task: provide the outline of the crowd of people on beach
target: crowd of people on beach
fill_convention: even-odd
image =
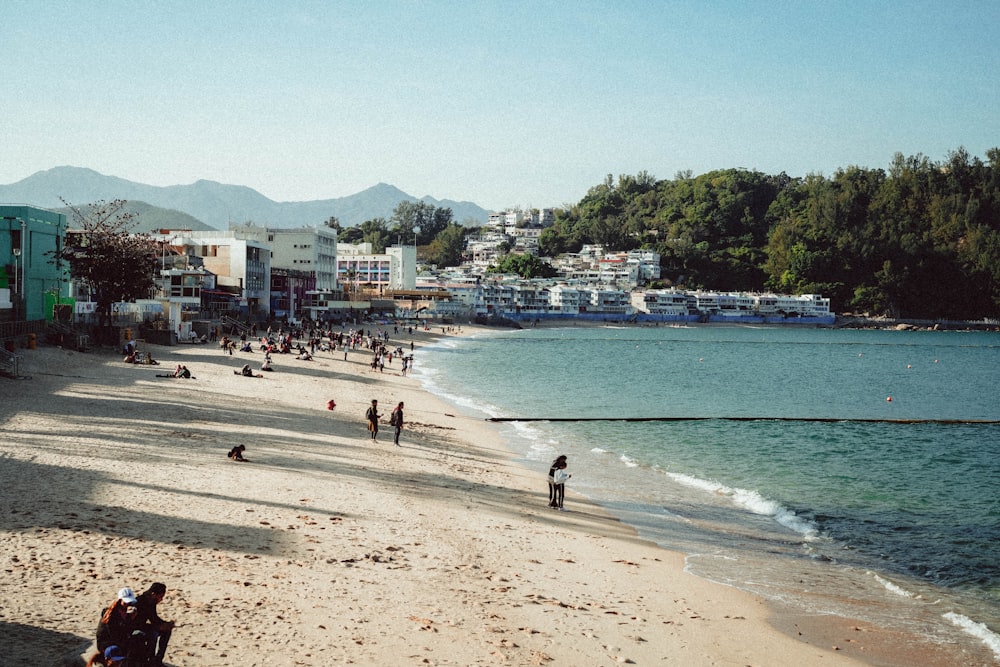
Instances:
[[[160,619],[156,612],[156,604],[162,600],[166,590],[163,584],[156,583],[140,596],[133,595],[131,589],[122,589],[114,603],[105,610],[98,628],[97,647],[99,652],[87,666],[104,665],[111,667],[161,667],[174,623]],[[404,377],[412,362],[414,345],[410,343],[410,355],[399,345],[390,348],[388,330],[354,330],[337,332],[322,329],[300,330],[269,329],[257,339],[256,348],[265,354],[261,371],[273,371],[272,354],[296,354],[296,359],[311,361],[316,352],[344,351],[344,359],[348,360],[348,352],[366,348],[371,354],[370,370],[383,373],[385,365],[391,365],[394,358],[401,361]],[[548,508],[564,512],[565,485],[571,476],[567,471],[568,461],[567,455],[561,455],[551,462],[548,472]],[[379,412],[379,401],[373,398],[364,415],[372,445],[377,443],[383,414]],[[393,444],[400,447],[400,436],[405,424],[403,401],[399,401],[390,413],[388,422],[393,431]],[[239,444],[228,451],[227,458],[234,462],[245,462],[246,445]],[[263,374],[256,373],[248,362],[233,373],[247,377],[263,378]],[[194,378],[185,365],[178,365],[174,373],[157,377]],[[231,355],[236,347],[236,341],[224,335],[219,343],[223,351]],[[240,340],[239,352],[254,353],[254,346],[244,333]]]
[[[126,587],[119,590],[116,599],[102,612],[96,631],[96,651],[87,662],[87,667],[102,665],[106,667],[163,667],[166,650],[176,623],[160,618],[157,608],[166,595],[166,585],[156,582],[140,595],[135,595],[132,588]]]

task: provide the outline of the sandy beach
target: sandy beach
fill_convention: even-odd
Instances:
[[[684,573],[684,557],[646,542],[602,509],[569,491],[565,513],[548,510],[544,472],[517,465],[489,423],[463,416],[400,372],[398,360],[379,374],[368,369],[368,351],[319,353],[311,363],[275,354],[276,371],[258,379],[233,375],[247,361],[259,369],[261,352],[226,354],[214,345],[150,347],[159,366],[128,365],[112,350],[82,353],[45,346],[23,351],[22,379],[0,378],[0,601],[0,665],[53,665],[91,640],[101,611],[124,585],[140,591],[156,580],[169,588],[159,614],[177,622],[165,663],[178,667],[293,665],[789,665],[953,665],[945,647],[923,646],[846,619],[784,615],[755,597]],[[373,397],[384,414],[378,443],[370,442],[363,415]],[[407,422],[399,447],[393,446],[389,410],[405,400]],[[416,345],[416,364],[432,333],[394,338],[392,344]],[[196,379],[159,378],[181,363],[190,367]],[[247,463],[230,462],[225,453],[244,443]]]

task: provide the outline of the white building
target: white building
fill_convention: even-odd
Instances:
[[[232,231],[184,231],[153,235],[157,240],[164,241],[174,249],[185,255],[201,258],[205,270],[216,276],[216,286],[236,294],[240,300],[240,305],[246,307],[250,314],[268,314],[270,301],[270,247],[256,239],[244,238]]]
[[[337,233],[335,229],[325,226],[307,227],[288,229],[258,227],[252,224],[245,225],[231,225],[230,230],[240,238],[252,239],[269,247],[271,251],[270,267],[311,272],[315,278],[315,289],[325,291],[333,291],[337,289]]]
[[[695,304],[693,297],[686,292],[664,289],[659,289],[633,293],[633,304],[638,310],[657,315],[688,315]]]
[[[347,287],[384,290],[389,289],[412,290],[416,288],[416,247],[411,245],[397,245],[386,248],[384,254],[373,254],[371,243],[343,244],[338,246],[337,267],[338,282]]]

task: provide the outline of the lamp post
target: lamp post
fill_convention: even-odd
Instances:
[[[21,254],[21,248],[12,248],[12,253],[14,257],[14,277],[16,288],[14,305],[15,303],[15,318],[20,319],[20,295],[22,288],[18,274],[18,261]]]
[[[21,279],[18,283],[18,287],[19,295],[23,296],[24,292],[23,286],[23,282],[25,278],[25,271],[27,258],[25,256],[21,262]],[[23,219],[19,219],[21,225],[20,248],[19,254],[24,255],[24,251],[26,230],[26,223]]]

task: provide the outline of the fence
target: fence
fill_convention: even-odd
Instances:
[[[16,378],[20,377],[20,356],[0,347],[0,372]]]

